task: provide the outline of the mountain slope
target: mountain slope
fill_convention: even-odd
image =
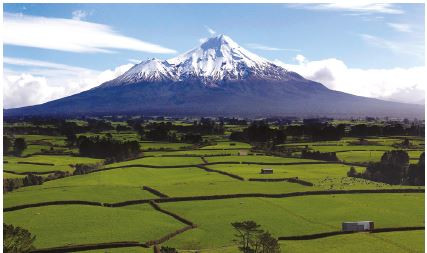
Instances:
[[[377,116],[424,117],[424,107],[361,97],[330,90],[321,84],[305,79],[296,73],[287,70],[246,50],[226,36],[221,35],[205,41],[201,46],[168,60],[151,59],[136,65],[121,76],[88,91],[40,105],[6,110],[5,115],[83,114],[98,113],[108,114],[133,112],[142,114],[165,115],[228,116],[284,116],[288,115],[311,116]]]

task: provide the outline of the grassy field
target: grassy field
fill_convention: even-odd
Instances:
[[[87,136],[105,136],[109,134],[116,140],[137,140],[142,148],[141,158],[104,165],[105,170],[48,181],[40,185],[24,187],[3,194],[3,206],[7,207],[51,201],[76,200],[114,203],[132,200],[158,199],[160,197],[141,188],[146,185],[170,197],[182,197],[252,193],[274,194],[324,190],[331,190],[425,188],[420,186],[391,185],[346,176],[351,166],[337,163],[298,158],[298,152],[291,157],[268,156],[261,152],[253,156],[251,144],[229,140],[227,135],[232,131],[242,131],[246,126],[225,125],[225,135],[204,135],[203,139],[217,143],[194,150],[192,144],[144,141],[133,131],[118,132],[114,130],[80,134]],[[230,223],[235,221],[254,220],[275,237],[301,235],[341,230],[342,221],[373,220],[376,228],[408,226],[424,226],[424,193],[394,194],[382,194],[353,194],[306,196],[283,198],[256,198],[252,197],[216,200],[206,200],[160,203],[161,207],[179,215],[197,224],[197,228],[187,231],[168,240],[163,245],[175,247],[181,252],[239,252],[233,241],[234,231]],[[186,225],[154,209],[147,203],[116,208],[82,205],[61,205],[30,208],[3,213],[5,222],[24,227],[37,236],[36,247],[40,248],[78,244],[118,241],[137,241],[141,243],[159,238]],[[300,241],[280,241],[282,252],[423,252],[424,231],[374,233],[363,233],[335,236],[321,239]],[[66,147],[65,137],[42,135],[15,135],[25,138],[29,146],[23,153],[29,157],[4,156],[3,169],[15,172],[44,172],[57,170],[73,172],[76,163],[103,164],[105,160],[67,155],[32,155],[52,146],[57,150],[78,153],[78,149]],[[375,137],[365,138],[373,145],[354,145],[358,138],[346,137],[339,141],[285,143],[281,146],[305,148],[306,144],[309,149],[324,152],[337,152],[337,157],[342,161],[358,163],[378,162],[385,151],[396,149],[393,145],[402,142],[406,136],[392,137]],[[295,177],[315,184],[311,187],[289,182],[264,182],[248,181],[249,178],[288,178]],[[416,164],[423,150],[424,138],[409,137],[411,144],[419,146],[420,150],[407,151],[412,163]],[[126,248],[86,251],[90,253],[99,252],[153,252],[153,248],[130,247]],[[209,172],[194,165],[204,165],[208,168],[241,176],[244,181],[216,172]],[[247,164],[243,162],[262,163],[315,163],[309,164],[267,165]],[[3,172],[3,179],[20,178],[25,176]],[[273,168],[274,174],[259,174],[262,168]],[[18,162],[49,163],[54,165],[22,164]],[[209,163],[226,162],[236,162],[236,164],[205,164],[205,160]],[[192,125],[192,123],[173,121],[174,125]],[[131,165],[157,166],[159,168],[145,168]],[[240,150],[244,150],[251,155],[238,155]],[[111,122],[114,126],[127,124],[123,122]],[[366,167],[354,166],[359,173]],[[86,121],[76,120],[79,125],[86,125]],[[180,166],[173,169],[161,167]],[[121,166],[131,166],[126,168],[112,168]],[[345,121],[352,125],[356,122]]]
[[[351,235],[343,235],[320,239],[303,241],[284,241],[280,243],[282,252],[290,252],[301,253],[306,252],[321,253],[325,252],[332,253],[348,252],[350,253],[367,252],[368,248],[370,252],[391,252],[395,253],[418,252],[424,252],[425,239],[425,235],[424,231],[410,231],[406,232],[394,232],[373,234],[367,233],[363,233]]]
[[[24,158],[9,156],[5,156],[3,159],[9,163],[2,164],[5,171],[6,170],[22,173],[23,172],[38,172],[59,171],[63,171],[72,172],[75,170],[69,165],[74,165],[80,163],[86,163],[91,164],[100,163],[104,160],[84,157],[65,156],[51,155],[36,155]],[[26,164],[21,164],[17,162],[24,162],[41,163],[54,164],[54,166],[48,165]]]
[[[300,235],[340,230],[342,221],[365,220],[374,220],[376,228],[387,227],[410,226],[424,226],[424,194],[355,194],[352,195],[309,196],[280,199],[273,199],[253,198],[224,200],[172,203],[165,203],[161,206],[186,217],[196,223],[199,227],[171,240],[166,244],[182,249],[212,248],[231,245],[234,232],[230,223],[236,221],[253,220],[276,236]]]
[[[111,167],[112,167],[131,165],[139,164],[144,165],[165,166],[186,165],[191,165],[202,164],[203,162],[200,157],[144,157],[146,158],[142,158],[128,161],[110,164],[106,165],[106,168]]]
[[[123,208],[111,208],[76,205],[56,206],[40,207],[4,213],[4,221],[28,229],[38,237],[35,243],[35,247],[51,247],[78,244],[123,241],[134,241],[143,242],[156,239],[185,225],[168,216],[156,211],[150,205],[146,204]]]

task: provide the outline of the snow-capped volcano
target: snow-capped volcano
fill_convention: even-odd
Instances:
[[[362,116],[423,117],[424,113],[423,106],[396,103],[361,97],[331,90],[320,83],[308,80],[244,49],[224,34],[203,42],[200,46],[174,58],[166,60],[150,59],[134,66],[124,74],[95,88],[70,96],[39,105],[5,110],[4,115],[14,116],[29,115],[83,115],[100,114],[105,115],[124,114],[184,116],[233,116],[256,117],[281,116],[337,116],[341,117]]]
[[[302,77],[279,66],[241,47],[229,37],[225,35],[218,35],[220,36],[210,38],[198,47],[191,50],[176,57],[166,60],[151,59],[136,65],[121,76],[104,86],[112,86],[142,82],[165,81],[184,81],[190,79],[197,79],[209,86],[215,86],[222,81],[235,80],[241,80],[249,78],[259,79],[284,80],[303,79]]]

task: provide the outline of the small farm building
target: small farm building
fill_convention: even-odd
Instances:
[[[372,221],[359,221],[357,222],[343,222],[342,225],[342,230],[345,231],[369,231],[374,229],[374,222]]]
[[[262,168],[261,170],[261,174],[273,174],[273,169],[269,168]]]

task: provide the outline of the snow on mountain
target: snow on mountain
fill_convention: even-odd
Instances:
[[[222,81],[231,80],[240,80],[250,78],[276,80],[290,80],[294,79],[303,80],[301,76],[293,72],[290,72],[283,68],[241,47],[229,37],[225,35],[220,35],[209,39],[198,47],[176,57],[168,60],[151,59],[136,65],[121,76],[114,80],[105,84],[105,86],[115,86],[136,83],[146,81],[150,82],[161,81],[183,81],[189,79],[198,79],[209,86],[215,86]]]

